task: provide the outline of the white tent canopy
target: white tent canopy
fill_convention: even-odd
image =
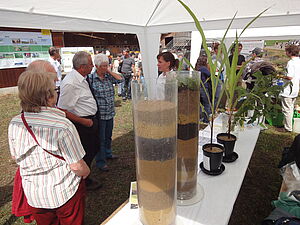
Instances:
[[[129,33],[135,33],[138,37],[144,63],[143,68],[146,75],[154,76],[157,70],[155,66],[156,62],[155,56],[158,52],[160,35],[162,33],[173,32],[192,31],[196,29],[191,17],[177,0],[113,0],[109,1],[101,0],[87,0],[83,1],[67,0],[53,0],[49,1],[41,0],[0,0],[0,26],[5,27],[39,28],[65,31],[96,32]],[[200,0],[183,0],[192,10],[197,16],[205,30],[217,30],[226,28],[236,11],[238,14],[231,28],[238,29],[244,27],[248,22],[266,8],[271,7],[251,27],[275,27],[296,26],[300,25],[300,7],[299,0],[215,0],[208,1]],[[277,35],[284,36],[284,31]]]

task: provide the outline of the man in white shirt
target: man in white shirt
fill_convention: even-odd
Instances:
[[[58,80],[56,82],[56,87],[59,87],[60,85],[62,76],[61,71],[61,66],[59,61],[61,58],[59,51],[59,49],[55,47],[50,47],[48,51],[50,56],[48,61],[49,61],[54,68],[57,74],[57,78]]]
[[[288,62],[287,67],[287,74],[285,78],[287,80],[291,81],[292,85],[287,84],[289,85],[286,86],[281,94],[282,98],[282,111],[284,115],[284,128],[286,132],[291,132],[292,130],[292,123],[294,108],[294,104],[299,93],[300,70],[299,48],[295,45],[290,45],[285,48],[286,54],[290,59]]]
[[[43,60],[35,60],[29,64],[26,70],[28,71],[39,72],[46,73],[44,72],[56,73],[55,69],[53,67],[50,63],[50,62]],[[73,122],[76,122],[88,127],[92,126],[93,122],[91,119],[79,117],[72,113],[60,108],[62,110],[66,113],[66,117]],[[56,82],[57,80],[57,76],[56,79],[53,81]]]
[[[79,117],[89,119],[93,121],[92,125],[88,127],[81,124],[71,118],[70,119],[74,124],[78,132],[83,146],[86,152],[84,160],[90,168],[93,160],[100,147],[98,127],[98,122],[96,114],[98,110],[97,106],[96,101],[90,89],[88,82],[86,81],[86,77],[91,71],[94,66],[92,60],[91,55],[84,51],[80,51],[75,54],[73,58],[73,69],[64,79],[61,84],[61,88],[60,97],[58,101],[58,107],[62,109],[66,110],[74,114]],[[86,186],[95,186],[95,190],[99,186],[95,185],[96,182],[90,179],[87,179]]]

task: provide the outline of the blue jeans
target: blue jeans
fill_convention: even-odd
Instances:
[[[147,85],[146,85],[144,76],[142,75],[141,77],[140,75],[140,79],[143,87],[144,93],[144,97],[148,97]]]
[[[118,84],[118,95],[121,95],[122,94],[122,90],[124,87],[124,83],[122,80],[122,82]]]
[[[124,81],[122,83],[125,85],[122,85],[122,97],[125,98],[131,99],[131,82],[132,78],[131,73],[127,73],[129,74],[122,74],[124,78]]]
[[[96,162],[96,166],[99,168],[101,168],[106,165],[106,158],[108,158],[112,157],[112,153],[111,146],[112,140],[113,122],[113,118],[109,120],[99,120],[99,130],[100,144],[100,148],[95,158]]]
[[[203,118],[203,122],[208,123],[209,121],[209,117],[208,117],[211,113],[211,107],[209,103],[209,98],[211,98],[211,96],[207,96],[207,95],[203,87],[200,87],[200,101],[202,104],[204,108],[205,112],[202,111],[202,108],[200,108],[200,117]],[[208,94],[210,94],[210,90],[207,89]]]
[[[216,89],[215,100],[215,105],[216,105],[220,97],[221,92],[222,88],[222,84],[224,84],[220,81],[219,81]]]

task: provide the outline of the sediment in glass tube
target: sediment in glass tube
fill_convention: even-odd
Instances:
[[[176,110],[176,104],[166,101],[158,100],[139,101],[134,108],[134,119],[135,137],[137,160],[138,199],[140,210],[140,216],[141,220],[144,225],[170,225],[175,223],[176,209],[176,129],[177,123]]]
[[[198,130],[199,108],[200,95],[199,89],[192,90],[187,87],[179,87],[178,92],[178,118],[177,151],[177,198],[181,200],[187,200],[192,198],[196,194],[197,176],[198,154]]]

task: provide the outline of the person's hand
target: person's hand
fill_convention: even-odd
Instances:
[[[278,78],[280,78],[288,80],[292,80],[292,77],[291,77],[284,75],[277,75]]]
[[[87,127],[92,127],[93,125],[93,120],[91,119],[82,118],[83,120],[82,126],[83,125]]]
[[[110,68],[111,67],[107,67],[107,73],[111,74],[112,72]]]

